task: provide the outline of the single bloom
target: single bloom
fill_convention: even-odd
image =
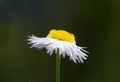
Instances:
[[[82,62],[88,58],[86,58],[87,56],[87,51],[84,50],[84,47],[77,46],[76,43],[74,34],[68,32],[63,30],[58,30],[52,29],[54,30],[50,30],[48,35],[46,37],[42,38],[34,36],[35,35],[29,36],[29,39],[26,39],[29,41],[28,44],[32,44],[31,48],[34,48],[32,47],[39,49],[47,48],[46,49],[48,54],[52,55],[54,52],[57,53],[57,49],[59,49],[60,55],[62,55],[64,58],[66,55],[69,56],[70,60],[73,60],[76,64],[77,62],[82,63],[84,63]]]

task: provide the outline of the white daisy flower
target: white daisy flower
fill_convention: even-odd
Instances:
[[[29,39],[26,39],[30,42],[28,43],[33,45],[30,47],[33,48],[33,47],[39,49],[47,48],[46,49],[48,54],[52,55],[54,51],[56,53],[57,53],[57,49],[59,49],[60,55],[62,55],[64,58],[66,55],[70,57],[70,60],[73,60],[75,63],[80,62],[78,63],[83,63],[83,61],[87,59],[86,56],[87,58],[87,54],[84,53],[88,51],[85,51],[83,48],[85,47],[80,47],[76,45],[75,37],[74,34],[68,32],[63,30],[58,30],[52,29],[54,30],[51,30],[47,36],[47,37],[42,38],[34,36],[35,35],[29,36]]]

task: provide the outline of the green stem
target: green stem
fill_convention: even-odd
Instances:
[[[57,49],[56,58],[56,82],[60,82],[60,58],[59,49]]]

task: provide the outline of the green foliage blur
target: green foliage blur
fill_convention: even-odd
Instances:
[[[61,65],[61,82],[120,82],[120,1],[118,0],[62,0],[0,0],[0,82],[55,82],[55,53],[51,56],[47,55],[45,49],[40,51],[34,48],[30,49],[26,39],[33,34],[39,37],[46,37],[50,29],[63,29],[75,34],[76,38],[77,45],[87,47],[86,51],[89,51],[88,58],[83,64],[75,64],[68,59],[70,57],[62,58]]]

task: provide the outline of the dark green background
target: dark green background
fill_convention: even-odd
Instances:
[[[85,46],[89,47],[86,50],[90,52],[88,59],[82,64],[75,64],[71,61],[70,61],[68,57],[62,58],[61,65],[61,82],[120,82],[120,0],[0,0],[0,82],[55,82],[55,54],[51,56],[47,55],[45,49],[39,51],[36,49],[29,49],[30,45],[28,45],[26,40],[29,35],[33,34],[40,37],[45,37],[51,29],[63,29],[75,34],[76,38],[77,45],[81,46]]]

